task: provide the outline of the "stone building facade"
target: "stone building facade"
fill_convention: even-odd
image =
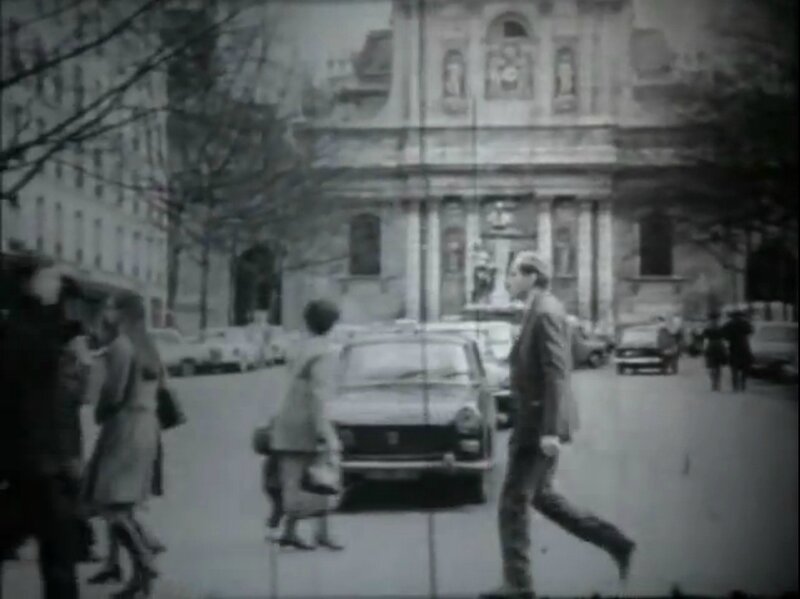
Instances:
[[[739,302],[744,281],[722,269],[710,254],[681,240],[679,205],[659,195],[660,183],[681,173],[675,148],[680,132],[669,119],[669,94],[681,69],[698,67],[704,58],[705,27],[722,4],[679,2],[685,13],[677,24],[669,6],[659,15],[635,0],[432,0],[422,3],[394,0],[392,20],[391,86],[380,111],[333,110],[329,116],[306,123],[305,138],[315,152],[322,190],[319,198],[328,228],[325,235],[314,234],[288,252],[302,265],[309,255],[332,257],[317,266],[289,268],[284,275],[284,316],[287,327],[300,326],[302,305],[313,296],[328,296],[340,302],[346,322],[369,322],[405,317],[435,319],[460,312],[467,303],[507,303],[501,277],[515,251],[535,247],[553,264],[553,288],[571,313],[604,326],[676,314],[703,316],[708,296]]]

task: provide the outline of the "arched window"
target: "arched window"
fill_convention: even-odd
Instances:
[[[487,32],[487,37],[490,42],[497,42],[505,40],[518,40],[531,37],[530,32],[530,28],[526,19],[520,15],[508,13],[499,17],[492,22]]]
[[[640,276],[673,276],[673,224],[671,218],[663,212],[657,211],[649,214],[642,218],[639,223],[639,242]]]
[[[350,274],[360,276],[375,276],[380,275],[381,267],[381,227],[380,218],[372,214],[359,214],[350,220]]]

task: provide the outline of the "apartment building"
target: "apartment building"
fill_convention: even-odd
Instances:
[[[140,293],[146,301],[150,323],[156,327],[163,322],[167,280],[166,239],[167,207],[166,199],[165,70],[156,57],[163,51],[158,34],[159,9],[146,10],[118,33],[108,34],[137,10],[136,5],[120,1],[97,2],[91,1],[36,0],[4,2],[1,23],[3,36],[2,135],[4,157],[15,147],[26,148],[25,154],[15,157],[2,166],[4,196],[13,192],[17,203],[2,201],[2,251],[7,257],[32,251],[57,260],[66,272],[78,279],[89,296],[98,300],[120,289]]]

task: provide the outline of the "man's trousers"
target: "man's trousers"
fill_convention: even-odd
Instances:
[[[537,445],[520,447],[510,442],[507,471],[501,493],[499,509],[499,528],[505,583],[511,587],[522,590],[533,591],[530,551],[530,522],[529,509],[531,505],[543,515],[571,534],[605,550],[613,556],[624,552],[630,545],[628,538],[613,525],[588,512],[580,510],[573,506],[553,488],[553,479],[557,464],[557,457],[549,457],[543,454]]]

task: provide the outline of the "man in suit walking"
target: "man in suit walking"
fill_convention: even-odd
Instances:
[[[571,360],[570,351],[570,332],[563,306],[548,290],[550,274],[547,264],[535,252],[523,251],[518,254],[511,265],[506,284],[511,297],[526,302],[526,310],[519,336],[511,352],[511,387],[518,414],[509,440],[508,465],[499,505],[499,528],[503,567],[504,583],[498,590],[481,595],[485,598],[534,597],[530,562],[529,505],[570,533],[607,551],[617,565],[622,579],[626,580],[635,544],[613,525],[588,512],[578,510],[555,490],[553,484],[561,444],[569,442],[577,425],[577,408],[570,391]]]

